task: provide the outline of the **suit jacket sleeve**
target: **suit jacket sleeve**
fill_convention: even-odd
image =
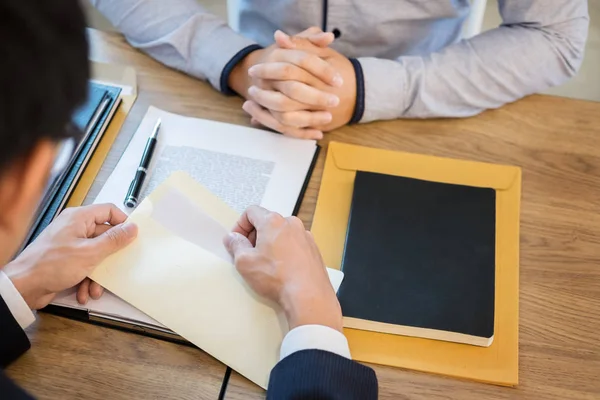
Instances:
[[[30,343],[27,336],[13,316],[10,310],[4,301],[0,295],[0,367],[5,368],[30,348]]]
[[[375,373],[372,369],[333,353],[320,350],[303,350],[292,354],[281,360],[271,372],[267,395],[267,399],[308,399],[331,400],[344,399],[348,400],[357,399],[366,400],[378,398],[378,385]]]
[[[0,295],[0,365],[3,369],[15,360],[30,348],[30,343],[25,333],[15,319]],[[30,396],[16,385],[0,370],[0,393],[2,398],[19,400],[24,399],[31,399]]]
[[[28,393],[24,391],[7,377],[0,369],[0,394],[2,399],[19,400],[35,400]]]

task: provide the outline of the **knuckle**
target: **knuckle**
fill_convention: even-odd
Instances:
[[[281,67],[281,73],[283,78],[285,78],[289,79],[293,76],[294,70],[293,66],[289,64],[286,64]]]
[[[247,207],[245,212],[248,213],[254,213],[252,214],[259,212],[263,209],[261,206],[254,204],[252,204]]]
[[[287,93],[288,93],[290,97],[297,98],[301,96],[302,92],[302,87],[300,83],[298,82],[293,81],[291,82],[286,82],[285,89]]]
[[[301,134],[300,134],[295,131],[291,130],[287,130],[281,133],[285,134],[283,135],[286,136],[294,138],[302,138]]]
[[[121,229],[119,228],[114,228],[106,231],[105,234],[108,237],[109,241],[115,245],[119,245],[121,242],[122,236],[118,234],[117,229]]]
[[[310,139],[312,138],[312,134],[310,129],[306,128],[298,128],[297,130],[296,137],[306,139]]]
[[[254,86],[264,90],[270,90],[271,88],[271,86],[267,80],[263,79],[255,79],[253,82]]]
[[[237,268],[243,270],[247,269],[248,267],[251,263],[251,261],[249,253],[245,252],[243,252],[235,257],[235,263]]]
[[[63,210],[60,214],[63,218],[71,218],[77,213],[76,208],[72,207],[71,208],[67,208]]]
[[[315,95],[317,104],[321,107],[325,108],[329,108],[330,107],[329,100],[330,96],[327,94],[323,92],[320,93],[316,94]]]
[[[332,79],[336,73],[335,69],[326,63],[325,65],[323,65],[320,71],[323,77],[325,77],[328,79]]]
[[[257,101],[259,103],[264,99],[265,95],[265,90],[257,87],[258,86],[254,86],[257,88],[251,96],[252,99],[256,101],[254,103],[252,106],[254,109],[256,106]]]
[[[248,105],[246,106],[245,111],[250,115],[254,117],[254,118],[261,119],[262,115],[259,110],[256,102],[254,101],[248,101]]]
[[[311,62],[320,73],[327,73],[329,69],[331,69],[327,63],[318,56],[316,55],[312,55],[311,58]]]
[[[285,111],[287,107],[287,103],[283,96],[278,96],[273,99],[271,108],[276,111],[283,112]]]
[[[269,61],[280,58],[284,53],[283,49],[279,48],[276,48],[272,50],[270,54],[267,58],[267,61]]]
[[[307,69],[314,65],[317,57],[313,55],[307,54],[306,54],[302,56],[300,60],[300,64],[302,68]]]
[[[322,60],[323,62],[322,64],[324,71],[325,72],[330,75],[332,76],[337,73],[337,70],[328,62],[324,60]]]
[[[272,81],[274,82],[270,83],[270,89],[273,90],[278,91],[283,93],[282,87],[283,89],[284,85],[283,84],[288,81]]]
[[[323,124],[324,118],[323,120],[324,117],[318,113],[312,113],[309,119],[309,125],[312,127],[318,127]]]
[[[296,138],[300,137],[295,130],[288,128],[277,129],[280,132],[285,136],[287,136]]]
[[[290,129],[278,121],[276,117],[274,117],[274,121],[271,125],[270,127],[274,130],[280,132],[284,134],[287,134],[287,131]]]
[[[308,129],[303,129],[302,132],[302,138],[309,139],[313,139],[314,137],[313,135],[313,131]]]
[[[302,220],[295,216],[292,216],[287,218],[289,224],[296,228],[297,228],[301,227],[303,231],[304,229],[305,231],[304,226]]]
[[[235,266],[238,271],[243,275],[248,273],[257,264],[256,257],[250,252],[243,252],[235,257]]]
[[[81,240],[83,241],[78,241],[74,243],[70,246],[71,250],[76,257],[79,258],[79,257],[84,258],[86,257],[86,254],[89,254],[90,247],[90,243],[86,240]]]
[[[231,246],[234,250],[237,249],[243,250],[243,246],[244,242],[246,239],[244,236],[240,235],[236,235],[234,239],[232,241]]]
[[[278,114],[279,120],[282,124],[290,126],[294,126],[295,119],[293,114],[288,112]]]
[[[277,227],[281,226],[284,222],[285,221],[283,217],[279,214],[274,212],[270,212],[265,218],[266,222],[270,227]]]
[[[94,215],[99,213],[103,213],[105,209],[114,207],[111,203],[101,203],[99,204],[94,204],[83,207],[76,207],[79,209],[83,212],[87,212]]]

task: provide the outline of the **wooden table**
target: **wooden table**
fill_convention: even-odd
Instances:
[[[470,119],[384,122],[346,127],[329,134],[321,143],[323,148],[299,215],[310,229],[328,142],[332,140],[404,151],[520,166],[523,170],[523,188],[521,222],[520,327],[520,385],[516,388],[506,388],[381,366],[373,366],[379,377],[381,399],[600,399],[600,104],[547,96],[534,96]],[[37,323],[27,331],[34,348],[7,370],[10,376],[41,399],[154,399],[214,399],[218,397],[226,366],[197,349],[40,313]],[[168,69],[132,48],[119,35],[90,30],[93,60],[134,66],[138,73],[140,95],[92,191],[96,193],[114,166],[150,104],[172,112],[248,126],[248,118],[241,109],[242,99],[223,96],[204,83]],[[225,399],[259,399],[265,397],[262,390],[234,372],[227,387]]]

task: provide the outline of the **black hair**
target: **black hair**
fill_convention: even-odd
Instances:
[[[0,171],[19,158],[27,156],[42,139],[58,141],[72,134],[72,129],[67,128],[75,108],[86,100],[89,75],[88,50],[85,17],[77,0],[0,0]]]

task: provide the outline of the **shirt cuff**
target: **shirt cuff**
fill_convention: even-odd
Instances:
[[[202,67],[202,71],[197,71],[204,73],[213,87],[220,91],[227,92],[227,86],[222,86],[224,70],[239,53],[252,46],[257,46],[253,41],[237,34],[227,26],[223,26],[213,31],[209,37],[203,38],[201,44],[195,47],[193,54],[192,66]],[[192,69],[191,74],[193,75],[197,72]]]
[[[242,49],[232,57],[232,58],[225,66],[221,74],[220,81],[220,89],[223,94],[229,95],[233,95],[236,93],[228,86],[229,77],[235,66],[244,59],[247,55],[256,50],[262,49],[262,45],[254,44],[246,47]]]
[[[361,64],[357,59],[352,58],[348,60],[350,61],[354,68],[356,79],[356,101],[354,111],[349,124],[354,124],[360,122],[363,116],[364,112],[364,100],[365,96],[364,85],[364,75]]]
[[[0,295],[4,301],[13,316],[22,329],[25,329],[31,325],[35,320],[35,316],[21,295],[15,287],[10,279],[4,272],[0,270]]]
[[[284,338],[281,346],[280,355],[280,360],[298,351],[316,349],[330,352],[351,360],[351,355],[346,337],[340,332],[332,328],[320,325],[304,325],[293,329]]]
[[[356,61],[361,66],[363,81],[364,111],[359,120],[361,123],[379,120],[387,120],[401,118],[407,108],[408,98],[406,71],[399,61],[381,59],[369,57],[362,57]],[[357,84],[357,105],[358,103],[358,86]]]

